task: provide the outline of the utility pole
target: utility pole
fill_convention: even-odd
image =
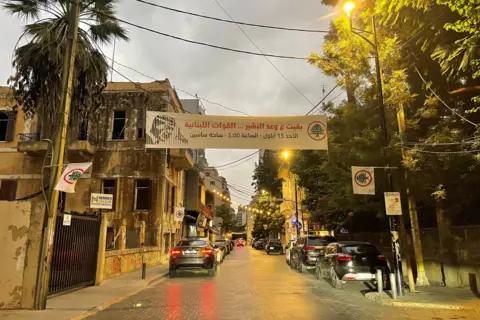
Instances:
[[[295,198],[296,222],[297,236],[297,240],[300,236],[300,224],[299,226],[300,220],[299,222],[298,204],[297,185],[296,180],[294,175],[292,173],[295,187]]]
[[[63,64],[62,76],[61,109],[59,125],[56,129],[53,145],[52,165],[51,169],[49,186],[50,196],[47,209],[48,216],[44,222],[43,238],[39,264],[35,302],[34,308],[38,310],[42,310],[46,308],[46,303],[48,292],[51,265],[53,250],[53,244],[58,205],[59,192],[54,189],[61,176],[63,170],[65,149],[67,138],[67,134],[70,112],[75,61],[78,36],[78,29],[80,9],[80,0],[75,0],[69,4],[67,16],[68,22],[67,37],[67,41],[65,45],[65,54]]]

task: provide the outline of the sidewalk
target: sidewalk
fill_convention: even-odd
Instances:
[[[168,265],[163,265],[147,269],[146,280],[141,280],[141,271],[137,271],[126,275],[107,280],[100,286],[94,286],[86,288],[52,298],[47,300],[47,309],[41,311],[19,310],[0,310],[0,319],[25,320],[35,320],[39,319],[58,320],[64,320],[71,319],[78,320],[83,319],[120,301],[127,297],[132,295],[141,290],[149,285],[166,277],[168,270]]]
[[[452,288],[437,286],[431,286],[429,287],[417,287],[417,292],[415,293],[405,292],[405,295],[394,300],[390,297],[390,292],[386,291],[382,294],[375,292],[369,292],[365,293],[365,298],[386,305],[410,308],[450,309],[451,310],[467,310],[480,312],[480,298],[468,288]]]

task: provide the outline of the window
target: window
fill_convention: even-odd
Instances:
[[[226,184],[222,183],[222,189],[226,189],[225,185]]]
[[[15,200],[16,196],[17,186],[17,180],[0,180],[0,200],[7,201],[11,201]]]
[[[334,237],[330,237],[326,236],[328,237],[308,237],[307,239],[308,245],[313,246],[325,246],[329,244],[330,243],[335,241],[335,239]]]
[[[140,179],[135,181],[135,203],[134,210],[150,210],[151,208],[151,181],[147,179]]]
[[[124,111],[114,111],[113,123],[112,134],[112,140],[121,140],[125,139],[125,133],[126,115],[126,111],[122,110]]]
[[[207,177],[210,177],[210,173],[208,171],[206,174]]]
[[[113,195],[113,199],[112,210],[115,210],[116,198],[116,181],[112,179],[108,179],[110,180],[102,180],[102,193],[105,194],[111,194]]]
[[[79,127],[79,131],[78,140],[80,141],[84,141],[88,140],[88,121],[86,120],[81,120]]]
[[[11,111],[9,112],[5,111],[1,111],[0,114],[0,141],[9,141],[7,142],[13,141],[14,136],[15,132],[15,128],[16,112]]]
[[[137,111],[137,125],[136,123],[137,129],[137,139],[145,139],[146,137],[146,123],[145,116],[146,110],[144,109],[142,109]]]
[[[210,181],[210,185],[215,186],[215,181]]]
[[[176,198],[176,187],[171,184],[167,182],[166,186],[165,201],[165,206],[164,211],[167,213],[173,213],[174,211],[175,204]]]
[[[185,246],[194,247],[205,247],[207,246],[207,242],[203,240],[181,240],[178,244],[179,247]]]

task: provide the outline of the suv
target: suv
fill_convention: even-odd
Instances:
[[[330,236],[301,236],[297,241],[295,245],[291,250],[290,255],[290,261],[293,267],[298,269],[301,273],[305,271],[310,268],[315,268],[318,259],[324,256],[325,252],[325,248],[329,243],[337,241],[334,237]]]

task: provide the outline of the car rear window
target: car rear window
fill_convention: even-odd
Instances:
[[[227,241],[225,240],[215,240],[215,243],[224,243]]]
[[[280,241],[278,240],[270,240],[270,243],[273,244],[280,244]]]
[[[325,246],[332,242],[336,241],[335,238],[331,237],[309,237],[307,243],[310,246]]]
[[[179,240],[178,246],[185,246],[200,247],[204,247],[207,245],[206,241],[202,240],[181,240],[180,242]]]
[[[343,253],[355,255],[356,254],[367,255],[371,255],[369,254],[375,255],[379,254],[379,253],[378,249],[374,246],[372,245],[356,244],[354,245],[350,245],[344,246],[342,247],[342,251]]]

